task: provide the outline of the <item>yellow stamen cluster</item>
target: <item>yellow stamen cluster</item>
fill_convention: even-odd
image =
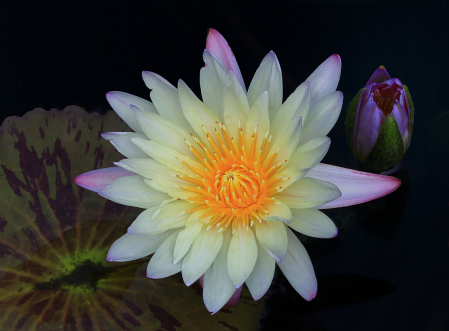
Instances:
[[[230,136],[224,124],[217,123],[219,130],[214,128],[216,139],[202,126],[214,151],[209,150],[202,142],[192,135],[197,144],[204,152],[205,156],[195,147],[186,141],[190,150],[204,166],[204,170],[198,169],[183,161],[185,166],[196,174],[195,178],[187,176],[176,176],[194,185],[195,186],[181,186],[181,189],[195,193],[194,195],[184,199],[199,206],[185,211],[186,214],[202,210],[205,212],[198,219],[210,218],[206,221],[208,231],[212,227],[217,227],[219,233],[232,224],[233,231],[240,224],[248,229],[253,226],[256,221],[260,222],[270,215],[264,206],[271,203],[282,204],[272,196],[284,190],[279,185],[282,180],[287,179],[275,175],[287,161],[276,164],[274,162],[280,149],[269,154],[271,139],[267,131],[258,148],[258,127],[256,126],[250,140],[245,143],[245,136],[240,124],[238,130],[239,134],[238,142]]]

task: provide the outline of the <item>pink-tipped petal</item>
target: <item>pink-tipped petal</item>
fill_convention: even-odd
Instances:
[[[240,83],[246,93],[246,88],[238,65],[234,55],[229,45],[223,36],[219,32],[212,28],[210,28],[207,35],[206,44],[206,48],[222,63],[226,70],[232,70]]]
[[[390,79],[392,79],[391,78],[386,69],[384,66],[380,66],[373,74],[365,85],[366,86],[373,83],[377,83],[378,84]]]
[[[89,190],[99,193],[98,192],[106,188],[106,186],[111,184],[115,179],[126,176],[131,176],[136,174],[126,170],[120,167],[110,167],[91,171],[81,174],[74,178],[73,180],[77,185]]]
[[[223,307],[235,307],[237,304],[240,298],[240,296],[243,286],[238,287],[232,296],[229,300]]]
[[[382,175],[378,175],[344,168],[320,163],[316,167],[309,171],[306,176],[335,184],[342,193],[343,196],[316,208],[323,209],[336,208],[354,205],[377,199],[390,193],[397,189],[402,182],[398,179],[393,177]]]

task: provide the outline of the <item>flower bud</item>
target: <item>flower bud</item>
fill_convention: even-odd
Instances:
[[[380,66],[374,73],[363,88],[359,91],[349,105],[345,122],[348,145],[360,169],[367,171],[379,173],[396,165],[403,156],[410,144],[413,125],[414,113],[413,103],[408,89],[399,79],[390,77],[384,66]]]

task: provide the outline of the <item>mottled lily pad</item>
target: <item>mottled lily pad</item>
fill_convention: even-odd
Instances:
[[[96,194],[78,187],[72,182],[72,178],[81,173],[98,168],[112,166],[112,162],[122,158],[110,143],[101,139],[101,132],[130,130],[112,110],[104,115],[90,114],[77,106],[70,106],[61,111],[36,109],[21,118],[13,117],[7,118],[0,129],[0,166],[0,330],[197,330],[257,330],[264,305],[262,300],[254,303],[245,289],[237,307],[224,309],[213,316],[209,315],[202,301],[202,291],[199,283],[186,288],[179,275],[159,280],[150,280],[145,277],[146,260],[121,263],[106,262],[105,258],[110,245],[125,232],[129,224],[141,210],[112,203]]]

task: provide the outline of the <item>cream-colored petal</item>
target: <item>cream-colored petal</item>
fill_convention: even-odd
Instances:
[[[181,126],[185,130],[190,133],[193,133],[193,129],[187,121],[183,114],[177,89],[166,80],[157,74],[147,71],[142,72],[142,77],[147,87],[152,90],[150,96],[159,114],[165,118],[171,120]]]
[[[174,251],[174,259],[173,263],[175,264],[179,262],[183,258],[198,235],[203,226],[203,222],[193,221],[195,222],[187,223],[187,224],[184,230],[181,231],[177,239]]]
[[[257,146],[259,146],[262,141],[264,137],[266,132],[270,129],[270,122],[268,114],[269,97],[267,92],[263,92],[256,100],[249,112],[245,132],[245,142],[247,150],[249,150],[250,146],[251,137],[254,132],[255,127],[258,126],[258,133]]]
[[[191,285],[203,275],[211,265],[219,251],[222,245],[223,239],[223,234],[211,229],[207,231],[204,226],[199,233],[187,254],[186,254],[182,263],[182,276],[184,281],[187,286]]]
[[[250,292],[252,296],[255,301],[259,300],[268,290],[272,282],[275,270],[275,262],[269,255],[261,245],[257,242],[257,248],[258,254],[255,266],[249,277],[247,278],[246,283]]]
[[[109,132],[107,133],[103,133],[101,136],[105,139],[111,142],[112,145],[123,155],[128,158],[150,158],[149,156],[132,143],[131,138],[135,138],[137,137],[143,139],[147,139],[146,135],[138,133],[130,132]]]
[[[307,177],[303,177],[291,185],[283,192],[277,194],[276,198],[288,205],[291,208],[309,208],[319,206],[340,197],[341,193],[337,186],[331,183],[322,181]]]
[[[223,232],[223,242],[220,250],[211,266],[204,275],[203,282],[203,300],[208,311],[214,314],[224,306],[232,296],[236,290],[228,274],[227,265],[227,258],[231,237],[231,230],[227,230]]]
[[[269,97],[269,119],[272,120],[281,106],[283,97],[283,93],[282,74],[278,59],[273,51],[272,51],[265,56],[255,74],[248,90],[248,99],[250,107],[251,107],[255,104],[258,97],[267,90]]]
[[[127,233],[115,241],[110,248],[107,255],[106,260],[116,262],[124,262],[139,259],[147,256],[153,254],[164,241],[171,235],[172,231],[167,231],[167,232],[155,235],[143,236],[136,236]]]
[[[267,203],[263,205],[263,207],[268,213],[269,217],[265,218],[271,221],[273,217],[277,219],[275,220],[280,220],[286,222],[290,222],[292,218],[292,215],[290,209],[287,204],[286,204],[281,201],[276,201],[276,203]]]
[[[331,141],[328,137],[324,136],[320,136],[312,139],[304,143],[297,147],[291,156],[285,168],[288,169],[289,167],[300,168],[309,168],[311,169],[317,165],[324,157],[329,149]]]
[[[239,82],[232,71],[228,71],[226,78],[226,85],[223,94],[223,109],[224,123],[231,137],[235,139],[239,138],[238,127],[239,120],[242,128],[246,127],[247,118],[250,110],[247,97]]]
[[[257,247],[254,234],[252,228],[241,226],[243,225],[238,225],[234,232],[230,243],[227,261],[228,272],[233,284],[236,288],[240,287],[246,280],[251,273],[257,260]]]
[[[334,126],[340,114],[343,101],[343,94],[339,90],[328,95],[316,103],[309,111],[307,120],[304,124],[300,141],[305,142],[319,136],[326,136]]]
[[[274,260],[283,262],[282,261],[285,257],[287,253],[288,242],[287,237],[286,228],[282,222],[271,222],[263,221],[260,223],[256,224],[255,228],[256,230],[256,236],[260,244]]]
[[[207,107],[195,95],[182,80],[179,80],[178,87],[180,99],[184,115],[195,131],[196,135],[209,150],[213,150],[211,145],[208,140],[204,128],[212,135],[219,119],[215,113]]]
[[[317,281],[311,261],[305,249],[300,241],[290,229],[287,229],[288,243],[288,252],[283,262],[276,262],[285,276],[296,291],[305,299],[309,301],[316,297],[317,289]]]
[[[223,121],[223,90],[225,86],[225,79],[227,71],[222,64],[207,48],[203,53],[203,59],[206,65],[200,71],[200,83],[202,98],[205,105],[214,112],[221,122]]]
[[[164,205],[156,217],[152,217],[154,210],[149,209],[141,213],[131,225],[128,229],[128,233],[136,235],[153,235],[164,232],[171,229],[174,229],[185,226],[186,222],[190,215],[188,214],[181,214],[185,211],[191,209],[192,205],[184,201],[178,201],[176,202]]]
[[[187,155],[194,158],[195,156],[189,148],[187,142],[193,145],[195,142],[189,133],[183,129],[183,128],[172,121],[161,116],[160,115],[148,112],[144,112],[139,109],[134,108],[137,121],[144,132],[151,140],[185,155]]]
[[[304,82],[292,93],[282,105],[271,123],[270,132],[274,140],[275,140],[284,127],[295,117],[301,116],[303,125],[306,121],[309,110],[310,98],[310,82]]]
[[[304,209],[292,209],[293,219],[288,225],[291,228],[305,235],[318,238],[332,238],[337,235],[338,231],[335,225],[331,219],[326,215],[318,210],[314,208],[306,208]]]
[[[143,208],[149,208],[159,204],[163,201],[170,198],[167,194],[154,190],[144,183],[144,178],[139,175],[134,176],[129,176],[118,178],[110,185],[97,193],[102,196],[112,201],[125,205]]]
[[[173,264],[173,255],[175,243],[178,236],[181,230],[176,230],[163,242],[152,257],[147,267],[147,278],[158,279],[168,277],[181,271],[182,263]]]
[[[181,183],[188,183],[174,176],[179,175],[183,174],[165,166],[157,161],[153,159],[147,158],[132,158],[130,159],[124,159],[118,162],[115,162],[116,165],[133,172],[138,174],[146,178],[152,179],[156,179],[162,177],[167,177],[172,178],[178,183],[182,185]]]
[[[181,162],[184,161],[196,168],[200,170],[204,171],[205,167],[200,163],[195,161],[189,157],[172,149],[168,148],[153,141],[144,140],[139,138],[131,138],[132,142],[135,144],[146,153],[152,157],[157,161],[170,168],[176,171],[195,178],[196,174]]]
[[[310,168],[298,168],[288,167],[290,168],[285,167],[287,168],[283,170],[278,174],[277,173],[276,178],[283,178],[282,182],[280,182],[278,187],[281,187],[281,190],[284,190],[291,185],[303,177],[308,173],[309,169]]]
[[[335,91],[337,87],[340,78],[341,68],[341,60],[338,54],[333,54],[320,65],[306,80],[310,82],[311,86],[311,107],[320,100],[329,94]]]
[[[295,150],[300,140],[301,131],[302,125],[302,117],[295,117],[286,125],[278,135],[276,139],[273,143],[270,149],[269,155],[275,152],[278,152],[278,155],[275,160],[275,163],[279,163],[283,162],[288,161],[292,154]]]

